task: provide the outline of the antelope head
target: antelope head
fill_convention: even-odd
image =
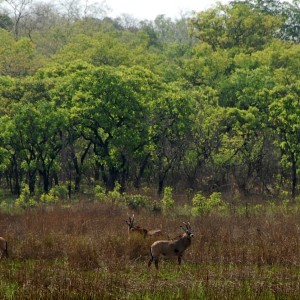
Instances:
[[[189,238],[193,237],[193,235],[191,227],[189,222],[187,223],[183,222],[184,226],[179,226],[182,228],[185,233],[185,235]]]
[[[145,238],[147,236],[148,230],[139,226],[136,226],[134,223],[134,215],[133,213],[132,217],[128,216],[128,220],[126,220],[126,222],[128,226],[128,232],[129,238],[133,233],[137,233],[141,235]]]

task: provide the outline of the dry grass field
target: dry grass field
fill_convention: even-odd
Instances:
[[[278,211],[244,215],[233,212],[221,215],[216,213],[200,217],[188,217],[174,213],[167,215],[143,210],[134,214],[139,225],[149,229],[161,227],[168,236],[175,237],[182,233],[180,226],[183,221],[190,221],[194,234],[192,245],[186,251],[182,266],[178,268],[176,258],[162,261],[160,272],[156,273],[154,266],[149,270],[147,266],[149,246],[152,242],[150,238],[143,239],[137,235],[129,239],[126,225],[127,213],[133,213],[127,208],[106,202],[100,203],[87,202],[64,206],[59,205],[28,210],[17,214],[0,214],[1,235],[8,240],[10,258],[0,261],[0,299],[7,299],[234,299],[300,299],[300,217],[295,211]]]

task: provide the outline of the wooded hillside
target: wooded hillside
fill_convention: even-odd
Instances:
[[[298,194],[298,176],[300,169],[300,0],[290,3],[273,0],[233,1],[226,5],[218,4],[211,9],[174,20],[161,15],[153,21],[133,19],[127,16],[114,19],[107,17],[105,7],[82,7],[75,1],[66,2],[63,8],[51,3],[26,0],[0,1],[0,185],[19,195],[23,186],[28,185],[30,193],[47,192],[55,185],[65,185],[71,193],[83,192],[88,187],[99,185],[110,191],[119,183],[122,191],[143,186],[154,187],[160,195],[165,186],[171,186],[178,192],[189,190],[208,192],[237,192],[243,195],[276,196],[284,190],[294,199]]]

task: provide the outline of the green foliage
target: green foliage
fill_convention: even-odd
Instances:
[[[99,185],[96,185],[94,190],[96,198],[99,201],[110,201],[114,203],[120,203],[120,202],[123,198],[123,196],[121,192],[120,193],[121,187],[121,186],[118,181],[117,183],[116,181],[114,189],[110,191],[108,191],[103,187]]]
[[[51,190],[55,196],[59,197],[59,199],[66,200],[68,196],[68,188],[64,185],[60,184],[62,185],[55,185],[55,186],[51,188]]]
[[[166,188],[165,186],[163,193],[163,197],[161,201],[163,213],[167,213],[173,209],[174,207],[175,202],[173,198],[173,188],[168,186]]]
[[[124,195],[125,203],[130,209],[138,211],[139,210],[146,207],[150,201],[149,197],[137,194],[131,195],[126,195],[128,194]]]
[[[16,208],[23,208],[21,209],[32,208],[37,207],[39,205],[38,203],[33,197],[30,193],[29,188],[30,187],[26,184],[24,184],[22,188],[20,196],[16,199],[15,204]]]
[[[107,194],[105,188],[99,185],[96,185],[94,189],[94,192],[97,200],[99,201],[103,201],[107,200]]]
[[[119,182],[117,182],[116,181],[115,186],[113,190],[108,192],[107,195],[109,199],[113,202],[119,202],[123,197],[120,191],[121,190],[121,186]]]
[[[3,201],[0,202],[0,211],[8,214],[13,214],[15,211],[15,203],[11,201],[11,202],[3,200]]]
[[[193,197],[192,202],[192,207],[191,212],[193,216],[205,215],[209,214],[213,211],[226,211],[227,209],[227,204],[223,201],[221,197],[221,193],[217,192],[212,193],[208,198],[205,197],[202,192],[199,192]]]
[[[32,6],[26,7],[26,15],[13,29],[8,15],[0,14],[0,109],[0,171],[13,192],[19,194],[22,181],[26,181],[32,194],[42,190],[45,198],[50,197],[49,193],[52,177],[56,180],[67,179],[75,192],[102,180],[106,193],[96,189],[96,197],[113,201],[124,200],[118,189],[113,190],[117,181],[122,183],[122,192],[129,186],[141,187],[146,181],[150,188],[156,185],[159,196],[166,181],[173,185],[178,182],[180,187],[201,190],[208,185],[235,188],[241,195],[259,191],[263,196],[270,191],[292,190],[292,196],[296,198],[299,169],[299,119],[298,115],[300,54],[299,39],[299,10],[296,3],[283,3],[277,1],[233,1],[227,4],[218,3],[210,9],[174,20],[160,15],[153,21],[138,22],[127,17],[117,19],[92,17],[89,13],[83,16],[81,8],[66,17],[52,7],[39,7],[38,20]],[[143,205],[141,199],[126,200],[134,207]]]
[[[193,31],[193,35],[198,38],[203,42],[209,42],[215,49],[219,47],[222,48],[233,49],[239,51],[253,52],[254,50],[261,49],[265,44],[271,40],[282,24],[280,16],[274,16],[263,13],[248,2],[238,2],[233,1],[228,5],[223,5],[219,4],[215,8],[199,13],[196,17],[192,19]]]
[[[0,61],[0,75],[23,76],[27,76],[33,74],[37,68],[41,67],[39,58],[38,58],[35,46],[30,39],[23,37],[19,40],[15,40],[11,34],[7,31],[0,28],[0,54],[1,52]]]
[[[150,211],[153,211],[155,213],[160,213],[162,209],[161,201],[153,200],[152,202],[151,200]]]
[[[0,295],[4,297],[3,299],[15,299],[15,297],[18,291],[19,287],[17,282],[11,282],[1,281],[0,286]]]
[[[54,204],[59,202],[59,196],[56,190],[54,189],[49,189],[51,190],[47,193],[43,193],[40,198],[41,203],[48,204],[46,205]]]

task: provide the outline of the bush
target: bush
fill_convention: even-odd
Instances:
[[[122,196],[121,191],[120,193],[121,187],[121,185],[117,182],[116,181],[115,186],[113,190],[108,192],[108,194],[107,194],[109,199],[113,202],[120,200],[121,200]]]
[[[161,208],[160,203],[158,201],[154,200],[155,201],[152,201],[151,205],[150,210],[155,213],[160,213],[162,209]]]
[[[95,188],[95,195],[97,199],[98,200],[103,201],[107,201],[109,200],[113,202],[118,201],[122,199],[122,195],[120,191],[121,187],[121,185],[117,182],[116,181],[115,188],[111,191],[107,192],[106,189],[99,185],[98,184]]]
[[[16,207],[19,208],[23,208],[23,209],[31,207],[37,207],[38,205],[38,203],[32,198],[29,190],[29,186],[25,184],[24,184],[22,188],[21,193],[18,199],[16,199],[15,204]]]
[[[149,202],[149,198],[147,196],[139,195],[125,195],[125,205],[134,210],[138,210],[142,208],[146,207],[147,203]]]
[[[173,190],[172,187],[165,187],[164,190],[162,201],[162,208],[163,212],[166,212],[170,210],[174,207],[174,200],[172,194]]]
[[[227,209],[227,205],[221,198],[221,193],[215,192],[211,194],[209,198],[207,198],[200,192],[199,192],[193,197],[192,202],[192,210],[191,208],[192,215],[196,216],[205,214],[209,214],[212,210],[225,210]]]
[[[69,192],[67,187],[64,185],[56,185],[50,190],[52,190],[54,195],[58,197],[59,199],[66,200],[68,197]]]
[[[96,199],[102,201],[106,201],[108,199],[107,196],[105,188],[101,187],[103,186],[97,185],[95,187],[94,193],[95,192]]]
[[[40,199],[42,203],[47,204],[54,204],[59,202],[59,197],[57,193],[54,189],[52,189],[47,193],[45,193],[41,195],[41,199]]]

